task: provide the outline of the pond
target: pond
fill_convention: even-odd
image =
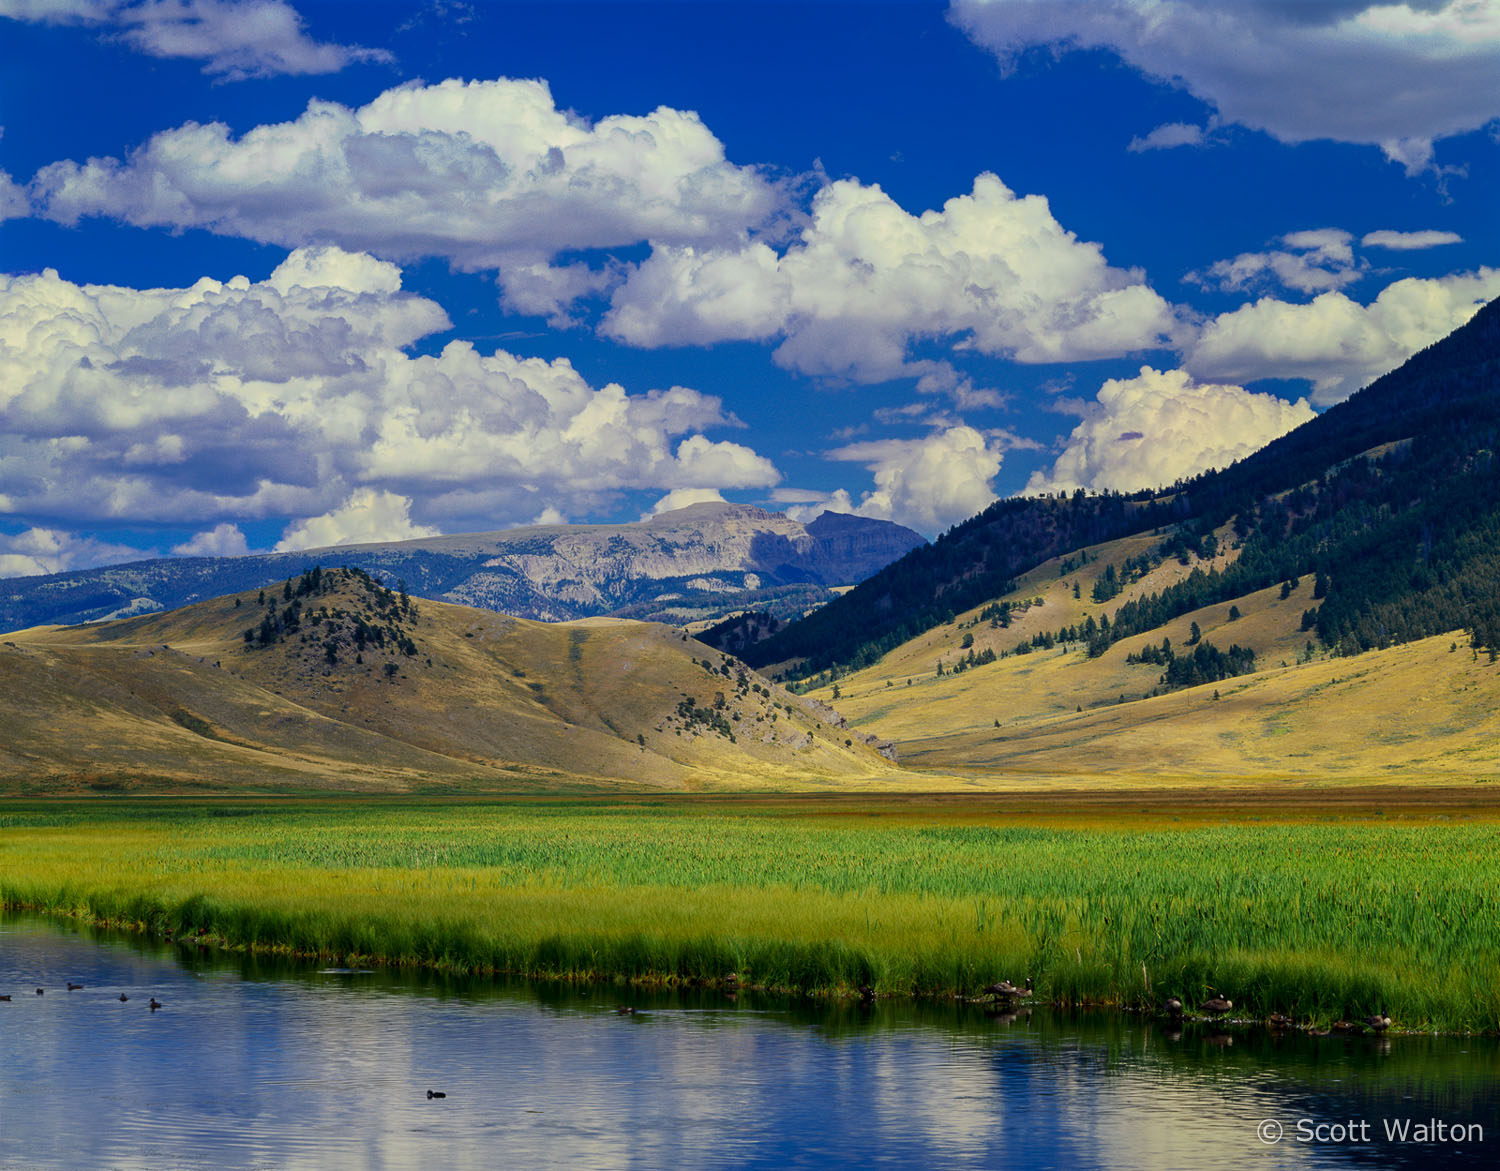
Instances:
[[[1493,1038],[1277,1036],[1261,1028],[1182,1027],[1118,1013],[1004,1012],[958,1003],[827,1005],[702,993],[647,994],[619,986],[576,987],[331,969],[239,956],[18,915],[0,920],[0,1089],[0,1167],[53,1168],[763,1167],[1150,1168],[1494,1166],[1500,1153],[1500,1044]]]

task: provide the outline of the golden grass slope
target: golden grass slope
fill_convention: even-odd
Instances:
[[[764,781],[818,783],[888,774],[893,767],[858,738],[820,721],[808,705],[728,658],[661,626],[633,622],[546,624],[422,600],[415,619],[405,624],[414,654],[395,646],[339,644],[333,663],[324,652],[330,626],[308,627],[266,647],[247,645],[242,634],[267,612],[255,592],[208,601],[164,614],[88,626],[37,628],[0,639],[0,686],[11,699],[0,714],[0,781],[30,787],[324,787],[399,790],[429,784],[498,787],[545,783],[642,784],[672,788]],[[357,578],[330,571],[338,587],[304,603],[379,623],[379,592]]]
[[[853,727],[896,740],[904,766],[1015,779],[1112,778],[1151,783],[1215,778],[1500,781],[1500,668],[1473,655],[1461,633],[1349,658],[1332,658],[1308,644],[1317,637],[1300,629],[1303,611],[1316,606],[1308,576],[1284,600],[1276,586],[1235,600],[1241,617],[1230,620],[1231,603],[1209,606],[1117,643],[1095,660],[1078,644],[1014,656],[953,675],[964,634],[973,635],[975,651],[1011,652],[1024,639],[1108,613],[1141,592],[1154,592],[1191,569],[1170,561],[1102,606],[1089,600],[1093,582],[1104,569],[1160,542],[1144,534],[1090,548],[1091,563],[1059,577],[1057,558],[1022,577],[1009,600],[1034,602],[1008,629],[993,629],[972,611],[893,650],[880,663],[838,681],[839,699],[826,687],[813,694],[836,703]],[[1257,672],[1210,685],[1153,696],[1162,668],[1125,662],[1128,655],[1168,637],[1180,651],[1196,621],[1204,639],[1225,650],[1235,643],[1257,652]]]

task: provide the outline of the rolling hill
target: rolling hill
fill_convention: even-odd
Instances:
[[[1316,579],[1308,577],[1188,612],[1091,655],[1083,640],[1057,641],[1055,633],[1187,579],[1193,572],[1227,568],[1237,554],[1228,548],[1211,561],[1165,561],[1103,604],[1092,601],[1093,586],[1109,568],[1140,557],[1161,539],[1150,533],[1100,544],[1044,563],[1018,579],[1012,591],[894,648],[877,663],[811,690],[811,696],[837,706],[853,728],[896,741],[903,767],[1012,785],[1144,785],[1260,781],[1318,785],[1331,782],[1500,783],[1500,668],[1456,631],[1347,657],[1322,648],[1303,618],[1315,602]],[[1141,660],[1165,640],[1182,655],[1197,625],[1200,645],[1253,650],[1255,670],[1182,687],[1167,686],[1163,663]]]
[[[709,621],[751,606],[771,609],[783,619],[798,616],[835,596],[830,587],[852,585],[924,542],[917,533],[888,522],[826,512],[808,524],[746,505],[704,502],[635,523],[615,525],[545,525],[380,544],[339,546],[302,552],[209,558],[169,558],[0,582],[0,629],[84,622],[162,611],[221,595],[276,584],[313,563],[357,566],[393,582],[404,581],[412,594],[551,622],[606,615],[675,623]]]
[[[165,613],[84,626],[37,628],[8,635],[0,646],[0,781],[13,791],[168,789],[249,790],[324,788],[375,790],[510,788],[632,784],[678,789],[766,780],[818,785],[890,774],[894,766],[861,738],[825,721],[813,704],[770,684],[737,662],[660,625],[605,619],[548,625],[440,602],[413,600],[357,570],[313,568],[271,590],[246,591]]]

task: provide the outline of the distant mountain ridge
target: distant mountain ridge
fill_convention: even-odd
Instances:
[[[833,597],[829,587],[855,584],[925,541],[918,533],[889,522],[826,512],[808,524],[749,505],[704,502],[634,523],[614,525],[545,525],[490,532],[229,558],[164,558],[54,575],[0,581],[0,629],[11,630],[44,624],[69,624],[155,612],[283,580],[314,564],[357,566],[393,582],[404,581],[412,594],[550,622],[608,615],[679,622],[715,619],[748,605],[795,617]]]

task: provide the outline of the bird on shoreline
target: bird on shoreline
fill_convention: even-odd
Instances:
[[[1211,1015],[1220,1016],[1231,1010],[1234,1003],[1228,998],[1221,996],[1215,996],[1201,1003],[1198,1011]]]
[[[1176,1018],[1183,1015],[1184,1007],[1182,1002],[1179,998],[1173,997],[1169,997],[1164,1003],[1161,1010],[1168,1016]]]
[[[1393,1020],[1383,1011],[1364,1019],[1364,1024],[1377,1033],[1383,1032],[1391,1026]]]
[[[1002,980],[988,986],[984,989],[985,993],[997,998],[1017,998],[1022,995],[1023,989],[1015,987],[1009,980]]]
[[[1274,1031],[1280,1031],[1288,1029],[1293,1026],[1293,1022],[1291,1018],[1281,1013],[1273,1013],[1266,1021],[1267,1026]]]

